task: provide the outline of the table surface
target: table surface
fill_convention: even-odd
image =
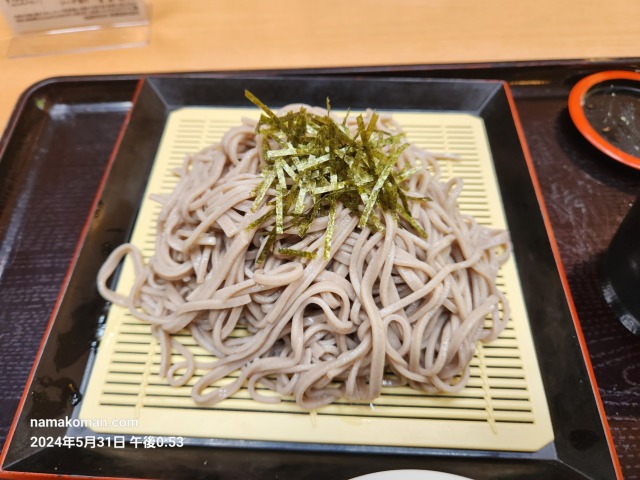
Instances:
[[[406,0],[395,2],[348,2],[333,0],[318,2],[216,1],[192,0],[185,2],[153,0],[149,43],[145,47],[10,58],[4,53],[11,47],[12,34],[0,18],[0,132],[4,128],[21,93],[34,83],[50,77],[103,74],[301,68],[520,62],[577,59],[596,59],[640,57],[639,1],[611,0],[606,4],[592,0],[584,0],[578,9],[571,0],[539,0],[535,2],[484,1]],[[638,193],[639,173],[629,169],[627,174],[614,165],[596,173],[574,163],[568,154],[566,168],[545,164],[544,159],[537,163],[554,228],[565,228],[572,233],[560,247],[574,295],[592,298],[596,288],[590,258],[603,250],[625,211],[621,207],[602,224],[589,197],[594,192],[613,195],[615,201],[624,206]],[[620,367],[626,360],[638,362],[638,342],[630,339],[619,329],[600,335],[606,308],[600,299],[578,305],[578,313],[588,329],[587,342],[600,356],[613,351],[615,362],[591,355],[599,372],[611,380],[600,386],[606,397],[607,413],[627,479],[640,478],[640,433],[637,366]],[[577,168],[582,174],[573,192],[554,191],[568,170]],[[556,148],[541,138],[527,138],[547,148]],[[14,412],[0,412],[4,424]],[[593,233],[581,240],[579,228]],[[578,209],[588,213],[583,216],[568,213]],[[599,238],[592,237],[595,231],[603,232]],[[611,374],[619,366],[621,374]],[[581,218],[588,223],[578,226]]]
[[[130,48],[17,58],[6,58],[13,37],[7,24],[0,19],[0,131],[4,127],[19,95],[30,85],[45,78],[69,75],[152,72],[388,65],[449,64],[465,63],[571,59],[599,59],[640,56],[640,30],[636,21],[640,16],[640,2],[629,0],[610,0],[605,3],[597,0],[538,0],[531,2],[515,2],[511,0],[402,0],[391,2],[387,0],[354,1],[328,0],[317,2],[247,0],[242,2],[197,0],[178,2],[171,0],[152,0],[151,5],[151,24],[148,47]]]

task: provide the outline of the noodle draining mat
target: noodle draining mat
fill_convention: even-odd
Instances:
[[[341,402],[310,412],[300,409],[290,397],[275,405],[254,402],[245,389],[218,404],[209,407],[196,405],[190,397],[190,389],[202,372],[183,387],[171,387],[159,375],[160,349],[147,324],[141,323],[120,307],[112,305],[82,405],[80,419],[106,419],[109,426],[123,418],[138,419],[138,425],[130,428],[94,428],[95,432],[132,435],[143,434],[241,440],[491,450],[538,451],[553,440],[553,432],[530,331],[516,264],[512,257],[499,274],[498,284],[509,300],[513,319],[496,342],[478,345],[468,387],[456,394],[431,395],[408,388],[385,388],[381,397],[370,403]],[[465,180],[459,203],[463,212],[472,214],[480,223],[498,228],[507,228],[483,119],[464,113],[422,113],[390,112],[406,132],[409,140],[431,151],[456,155],[457,160],[441,160],[443,177],[458,176]],[[258,109],[224,108],[183,108],[170,113],[130,242],[141,248],[147,260],[153,253],[156,221],[161,205],[148,199],[149,194],[170,192],[178,180],[171,170],[181,165],[184,157],[220,140],[226,130],[240,124],[242,116],[257,117]],[[178,336],[202,362],[213,358],[185,330]],[[132,264],[126,260],[117,288],[126,295],[133,281]],[[227,378],[215,384],[223,386]],[[174,353],[174,362],[181,359]]]

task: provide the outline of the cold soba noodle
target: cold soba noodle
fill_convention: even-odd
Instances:
[[[185,159],[175,191],[167,197],[155,198],[164,205],[158,220],[155,253],[146,266],[138,248],[128,243],[116,248],[99,272],[99,292],[109,301],[126,306],[136,318],[149,323],[162,348],[161,373],[171,385],[185,385],[199,368],[204,373],[191,390],[194,401],[209,405],[225,399],[246,385],[251,396],[261,402],[278,402],[282,396],[293,396],[300,406],[312,409],[340,399],[371,400],[379,396],[383,386],[407,385],[428,392],[456,392],[466,385],[477,341],[489,342],[499,335],[509,319],[508,303],[495,284],[496,274],[510,254],[508,232],[486,228],[459,211],[456,202],[463,183],[458,177],[443,182],[436,157],[405,140],[398,125],[389,117],[372,113],[335,120],[336,137],[344,136],[344,144],[337,145],[327,136],[326,156],[308,154],[309,136],[323,128],[327,110],[295,106],[274,113],[267,109],[259,126],[251,119],[227,132],[221,142]],[[133,260],[136,282],[127,297],[108,288],[107,281],[126,254]],[[187,328],[199,345],[211,353],[211,361],[201,362],[172,335]],[[216,383],[238,370],[237,380]],[[185,359],[172,364],[171,353],[178,353]],[[370,153],[375,142],[384,158]],[[289,130],[276,132],[276,126],[288,122]],[[357,165],[369,165],[369,173],[355,169]],[[341,159],[343,166],[323,167]]]

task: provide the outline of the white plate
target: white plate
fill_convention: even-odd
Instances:
[[[350,479],[353,480],[471,480],[469,478],[442,472],[422,470],[394,470],[392,471],[385,471],[368,474]]]

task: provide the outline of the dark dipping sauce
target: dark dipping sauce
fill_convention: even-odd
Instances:
[[[584,113],[591,126],[609,143],[620,150],[634,157],[640,158],[640,85],[636,82],[628,80],[612,80],[595,86],[586,94],[584,102]]]

